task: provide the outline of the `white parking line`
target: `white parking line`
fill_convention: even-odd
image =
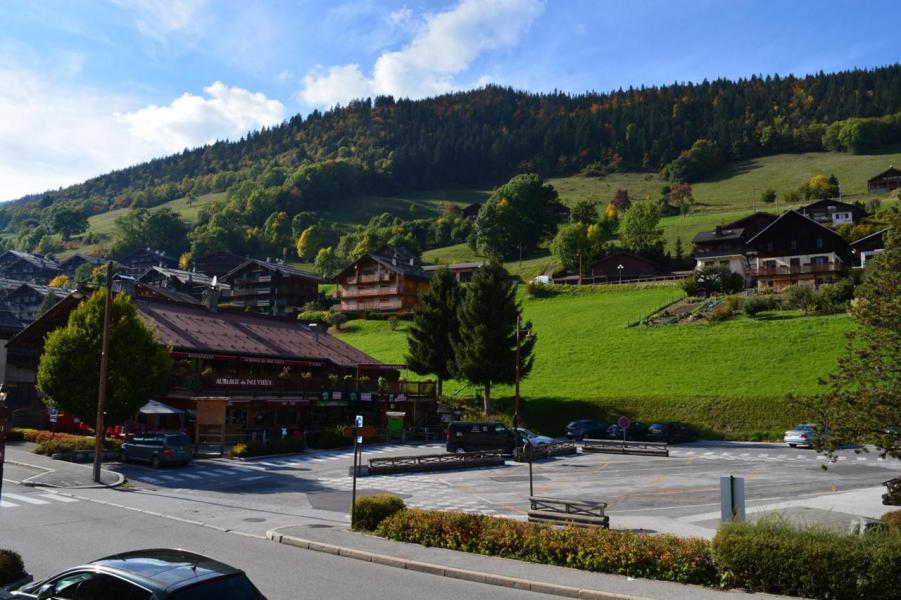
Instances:
[[[266,477],[265,475],[260,475],[262,476],[254,476],[242,478],[239,481],[246,482],[262,479]]]
[[[70,503],[79,502],[79,500],[72,498],[67,497],[52,493],[45,494],[40,494],[41,497],[64,503]]]
[[[18,506],[20,505],[4,500],[0,500],[0,508],[13,508]]]
[[[18,501],[36,505],[44,505],[49,504],[49,502],[31,497],[12,493],[5,494],[7,498]]]
[[[159,475],[158,477],[165,480],[170,481],[177,481],[181,478],[175,476],[169,475]]]
[[[197,480],[202,479],[202,477],[197,475],[187,473],[183,473],[182,476],[190,479],[194,479]]]

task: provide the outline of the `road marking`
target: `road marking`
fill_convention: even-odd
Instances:
[[[232,475],[234,472],[230,470],[224,469],[215,469],[217,470],[213,470],[209,471],[210,474],[214,474],[216,476],[228,475]]]
[[[858,456],[857,461],[866,461],[869,460],[865,457],[859,457]]]
[[[144,481],[156,484],[161,483],[159,479],[151,477],[141,476],[141,480]]]
[[[5,500],[0,500],[0,508],[11,508],[16,507],[19,505]]]
[[[258,476],[254,476],[242,478],[239,481],[246,482],[262,479],[266,477],[265,475],[262,475]]]
[[[182,476],[190,479],[194,479],[197,480],[202,479],[202,477],[194,474],[183,473]]]
[[[46,501],[22,495],[10,493],[7,493],[5,497],[15,500],[31,504],[38,505],[45,505],[50,503]]]
[[[169,475],[159,475],[158,477],[165,480],[170,481],[178,481],[180,477]]]
[[[46,494],[40,494],[41,497],[51,499],[60,502],[65,503],[69,503],[78,502],[78,499],[70,498],[56,494],[52,493],[48,493]]]

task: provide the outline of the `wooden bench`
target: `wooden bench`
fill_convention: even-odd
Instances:
[[[592,439],[587,438],[583,440],[582,453],[591,452],[604,453],[649,455],[660,456],[669,456],[668,444],[661,442],[627,441],[617,440]]]
[[[531,496],[530,501],[530,508],[527,521],[563,526],[594,527],[609,529],[609,517],[605,513],[607,502],[579,500],[570,500]]]

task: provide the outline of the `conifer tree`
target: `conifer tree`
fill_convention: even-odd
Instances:
[[[516,323],[521,311],[515,297],[515,288],[509,280],[509,275],[501,265],[493,262],[477,270],[464,294],[458,310],[459,334],[452,342],[455,359],[455,374],[476,385],[484,386],[485,391],[483,408],[486,415],[491,413],[491,385],[496,384],[511,384],[515,382],[516,361]],[[532,352],[537,338],[534,334],[521,338],[521,378],[525,378],[531,370],[534,359]],[[521,330],[531,330],[531,323],[521,323]]]
[[[438,381],[438,397],[442,397],[443,381],[452,377],[454,357],[450,340],[458,335],[457,312],[460,300],[461,290],[454,276],[445,268],[434,273],[429,290],[422,294],[420,301],[413,310],[412,319],[407,338],[408,346],[408,353],[405,360],[411,370],[421,375],[434,374]]]

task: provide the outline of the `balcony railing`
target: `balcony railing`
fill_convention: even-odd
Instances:
[[[340,296],[342,298],[373,297],[395,295],[401,293],[400,287],[396,285],[391,286],[367,287],[348,286],[341,289]]]
[[[353,283],[371,283],[385,281],[390,281],[392,277],[391,273],[387,273],[375,274],[370,274],[364,275],[359,273]]]
[[[362,302],[342,299],[340,307],[342,311],[355,311],[378,310],[397,310],[402,308],[402,302],[399,298],[384,302],[378,301]]]
[[[436,384],[432,381],[406,381],[386,382],[380,387],[375,379],[371,378],[367,381],[359,383],[355,380],[322,383],[318,381],[303,382],[273,378],[269,380],[272,385],[218,385],[215,377],[208,377],[172,376],[169,383],[170,392],[189,392],[193,395],[242,396],[253,395],[287,397],[314,397],[321,398],[324,392],[328,392],[330,398],[334,398],[334,392],[340,392],[342,401],[351,398],[351,392],[372,394],[372,400],[383,401],[390,400],[389,395],[397,396],[401,394],[414,399],[431,399],[436,397]]]
[[[832,262],[819,264],[813,263],[801,265],[782,265],[753,267],[750,272],[751,276],[757,277],[762,276],[823,273],[836,272],[841,272],[847,269],[843,263]]]

